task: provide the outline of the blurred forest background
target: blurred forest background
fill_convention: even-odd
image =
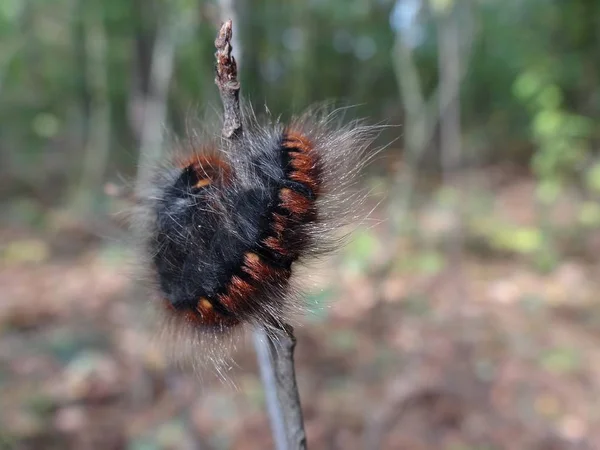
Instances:
[[[143,309],[144,293],[129,277],[126,212],[129,204],[123,193],[135,178],[139,161],[160,156],[162,130],[181,136],[198,120],[221,108],[213,74],[214,37],[221,18],[232,17],[243,94],[258,109],[287,117],[314,102],[335,99],[354,106],[347,114],[394,125],[383,133],[379,145],[390,144],[367,172],[364,183],[373,190],[375,226],[360,228],[349,245],[311,279],[309,300],[316,310],[298,326],[297,368],[310,449],[440,449],[600,449],[600,211],[600,3],[596,0],[109,0],[1,0],[0,17],[0,449],[268,449],[273,445],[251,344],[241,348],[233,376],[238,390],[209,378],[201,384],[192,376],[167,366],[155,349]]]

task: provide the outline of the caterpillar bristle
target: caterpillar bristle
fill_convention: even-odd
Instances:
[[[293,313],[303,310],[303,304],[293,277],[295,265],[336,249],[341,243],[338,229],[364,216],[359,207],[363,196],[354,189],[358,174],[369,158],[366,151],[378,129],[355,124],[342,125],[334,123],[336,115],[325,111],[313,111],[293,120],[286,126],[277,121],[261,123],[251,110],[246,110],[242,138],[232,141],[209,139],[190,143],[191,152],[173,157],[171,165],[164,165],[156,170],[145,189],[141,190],[138,228],[147,267],[157,296],[162,300],[163,322],[176,355],[211,360],[221,370],[228,353],[228,348],[245,325],[269,327],[289,320]],[[190,347],[192,342],[201,346],[195,352]]]

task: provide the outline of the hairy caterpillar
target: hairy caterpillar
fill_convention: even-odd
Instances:
[[[245,110],[242,137],[234,140],[208,138],[192,139],[187,152],[176,154],[161,167],[155,169],[145,185],[138,193],[139,205],[136,226],[156,296],[155,300],[169,335],[166,341],[172,344],[176,354],[196,361],[209,359],[220,368],[227,359],[229,347],[244,326],[262,326],[267,328],[287,322],[294,314],[304,309],[301,292],[294,278],[296,265],[335,250],[342,242],[337,230],[361,217],[359,205],[364,196],[355,186],[359,172],[372,157],[367,151],[375,136],[377,127],[363,125],[359,120],[342,126],[340,110],[331,112],[324,108],[315,108],[285,124],[277,120],[259,120],[250,108]]]

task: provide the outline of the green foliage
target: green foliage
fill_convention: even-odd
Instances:
[[[587,170],[585,178],[586,186],[593,194],[600,195],[600,163],[595,163]]]
[[[553,348],[543,353],[540,357],[540,363],[547,371],[559,374],[566,374],[571,373],[577,370],[581,367],[581,357],[575,349],[565,348]]]
[[[131,119],[137,95],[147,90],[156,35],[171,24],[176,51],[165,128],[182,135],[208,112],[220,109],[213,71],[213,43],[219,7],[215,1],[113,0],[92,2],[57,0],[52,2],[7,0],[0,2],[0,172],[15,186],[14,205],[3,209],[12,221],[40,224],[45,207],[20,201],[25,197],[41,198],[57,205],[69,200],[73,190],[81,189],[80,180],[98,101],[108,105],[111,135],[107,169],[101,180],[125,177],[135,174],[139,142]],[[572,180],[581,181],[590,202],[581,208],[578,223],[590,229],[600,222],[598,209],[591,204],[600,197],[600,165],[594,150],[600,136],[600,56],[597,24],[593,18],[600,16],[600,3],[585,1],[533,0],[526,2],[485,1],[468,4],[447,0],[424,1],[419,16],[424,38],[412,51],[425,96],[433,93],[438,82],[437,14],[455,5],[472,16],[476,32],[466,46],[472,49],[461,88],[462,124],[465,136],[465,152],[479,162],[512,160],[529,163],[538,181],[537,195],[542,205],[552,205]],[[242,92],[260,114],[265,103],[273,114],[284,118],[312,103],[332,99],[360,106],[347,112],[348,120],[354,115],[369,116],[373,122],[402,123],[402,108],[394,75],[393,45],[397,37],[392,25],[396,0],[288,1],[258,0],[236,2],[238,15],[235,30],[241,58]],[[489,230],[494,246],[522,254],[553,253],[552,230],[542,225],[539,230]],[[374,244],[360,233],[350,248],[349,264],[362,271],[369,262]],[[413,264],[418,271],[439,271],[444,261],[428,252]],[[81,195],[96,213],[106,207],[100,201],[101,188]],[[107,81],[105,89],[95,85],[97,56]],[[98,56],[95,45],[104,34],[106,53]],[[450,209],[456,204],[451,191],[444,191]],[[401,223],[409,228],[412,220],[403,214]],[[390,141],[404,132],[389,131]],[[434,161],[429,153],[423,164]]]
[[[346,247],[345,252],[344,264],[347,270],[358,273],[364,273],[372,264],[378,250],[380,250],[381,242],[374,234],[373,230],[367,229],[361,229],[354,234]]]
[[[9,173],[12,179],[27,180],[34,190],[40,189],[49,164],[45,156],[51,150],[65,163],[57,167],[60,183],[54,186],[53,202],[59,204],[67,200],[72,188],[76,188],[85,163],[86,143],[93,126],[93,112],[99,102],[108,104],[110,112],[110,153],[106,178],[113,178],[116,169],[123,176],[136,171],[137,136],[131,121],[136,96],[147,92],[156,35],[170,26],[176,49],[172,80],[169,91],[169,112],[165,127],[183,135],[196,120],[219,108],[218,93],[213,80],[215,24],[218,20],[218,6],[215,1],[114,0],[91,2],[58,0],[54,2],[7,0],[0,3],[0,148],[3,153],[0,171]],[[244,96],[252,100],[260,114],[265,103],[274,114],[285,117],[317,101],[336,99],[349,104],[363,104],[361,111],[347,113],[381,119],[396,103],[395,86],[389,53],[394,37],[388,21],[393,0],[374,2],[319,2],[259,0],[251,3],[238,2],[238,16],[234,31],[241,56],[241,75]],[[98,88],[95,77],[106,77],[106,91]],[[105,54],[97,49],[98,41],[106,40]]]
[[[483,218],[472,222],[472,232],[481,236],[495,249],[502,252],[514,253],[522,255],[529,255],[539,250],[543,244],[543,237],[541,232],[538,228],[516,226],[496,220]]]
[[[435,250],[425,250],[420,251],[417,255],[411,253],[410,255],[402,256],[394,263],[394,269],[402,273],[414,273],[426,275],[433,275],[438,273],[445,267],[446,263],[444,255],[440,252]]]
[[[514,94],[529,110],[531,114],[531,123],[530,128],[532,137],[538,148],[532,159],[532,169],[540,181],[539,194],[540,200],[546,204],[553,203],[560,191],[560,186],[566,176],[574,174],[589,152],[589,143],[594,124],[589,118],[566,111],[563,105],[563,94],[559,86],[552,81],[549,76],[533,70],[529,70],[520,75],[515,82],[513,90]]]
[[[596,228],[600,227],[600,205],[596,202],[585,202],[581,207],[578,216],[579,223],[583,226],[589,228]]]

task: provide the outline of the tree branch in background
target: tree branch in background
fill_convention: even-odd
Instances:
[[[405,212],[409,209],[415,182],[415,174],[419,161],[428,145],[434,137],[437,126],[443,115],[458,96],[460,84],[465,76],[472,49],[473,40],[475,33],[469,11],[470,5],[466,4],[462,6],[465,14],[465,22],[458,31],[459,47],[459,55],[462,63],[459,67],[458,75],[458,82],[445,87],[443,94],[441,83],[435,88],[429,97],[425,98],[421,81],[413,55],[413,50],[401,30],[397,30],[392,56],[394,63],[394,68],[405,116],[405,147],[407,170],[401,174],[403,195],[400,200],[402,212],[397,215],[405,218]]]
[[[90,93],[89,131],[86,135],[85,149],[81,180],[75,194],[77,209],[87,213],[91,212],[89,197],[91,193],[100,190],[110,156],[111,116],[108,90],[107,41],[106,31],[102,20],[87,11],[83,18],[84,44],[88,59],[86,63],[84,76]]]
[[[452,183],[452,175],[460,166],[462,162],[462,142],[460,94],[461,88],[461,72],[464,73],[461,67],[460,34],[458,18],[457,4],[438,11],[438,54],[439,80],[440,154],[444,183],[449,187]],[[464,200],[459,198],[456,205],[457,221],[448,240],[448,251],[454,270],[460,267],[463,238],[462,234],[464,209]],[[460,198],[465,195],[460,185],[454,185],[457,194]],[[466,292],[460,292],[461,302],[465,297]],[[460,278],[454,277],[459,284]]]
[[[261,328],[254,331],[254,342],[256,350],[275,442],[277,450],[295,449],[306,449],[306,438],[299,395],[296,382],[294,362],[294,351],[296,343],[292,326],[273,324],[268,330]],[[242,138],[243,132],[239,100],[240,84],[237,79],[237,68],[235,60],[231,54],[232,24],[231,20],[227,20],[222,26],[215,41],[216,53],[216,75],[215,82],[219,89],[224,108],[222,137],[231,140]]]
[[[440,149],[442,166],[446,183],[450,173],[458,168],[461,163],[461,138],[460,101],[461,67],[460,37],[455,8],[449,7],[447,11],[439,11],[438,26],[438,53],[440,109]]]
[[[147,172],[152,163],[160,157],[163,134],[163,126],[167,112],[168,89],[172,75],[175,50],[175,39],[172,20],[167,25],[163,25],[158,31],[153,48],[148,93],[144,101],[144,106],[140,140],[139,169],[137,179],[140,186],[147,181]]]

